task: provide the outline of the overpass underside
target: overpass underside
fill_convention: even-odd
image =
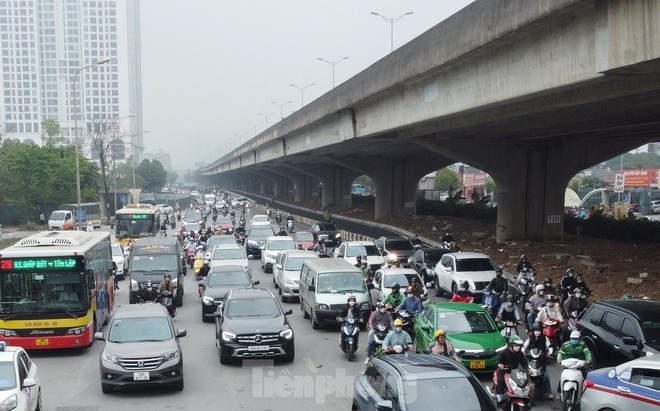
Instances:
[[[350,184],[358,175],[370,175],[376,186],[375,218],[414,213],[417,183],[424,175],[458,161],[474,166],[493,176],[497,186],[498,210],[497,241],[515,239],[554,240],[562,237],[564,191],[571,177],[584,169],[649,142],[660,141],[660,2],[649,0],[615,1],[551,0],[534,2],[520,0],[477,2],[432,29],[223,158],[203,171],[215,183],[256,192],[294,190],[296,202],[311,198],[322,185],[322,206],[350,203]]]

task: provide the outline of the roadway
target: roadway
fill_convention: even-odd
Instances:
[[[184,361],[185,389],[181,391],[150,389],[120,391],[112,394],[102,394],[100,386],[99,359],[103,344],[97,341],[88,349],[60,351],[35,351],[30,353],[36,363],[43,386],[43,403],[46,410],[100,411],[126,409],[168,409],[187,410],[212,409],[281,410],[302,409],[329,410],[351,410],[354,377],[363,372],[367,332],[360,333],[360,347],[356,360],[348,363],[338,347],[339,337],[338,328],[313,330],[310,321],[303,319],[298,303],[283,303],[284,308],[294,310],[289,319],[295,333],[296,357],[293,363],[285,364],[264,360],[252,360],[228,366],[221,365],[214,339],[214,323],[202,323],[200,316],[201,308],[193,276],[190,271],[185,278],[186,291],[183,307],[179,308],[175,321],[179,327],[187,329],[187,336],[181,339]],[[265,274],[260,268],[260,259],[250,261],[254,279],[260,281],[260,287],[265,287],[277,294],[272,282],[272,274]],[[128,303],[127,281],[121,281],[117,296],[118,304]],[[556,401],[542,403],[534,409],[545,410],[559,409],[560,403]],[[554,365],[551,371],[554,385],[560,372]],[[480,379],[485,384],[490,384],[490,377],[486,376]],[[297,222],[296,229],[303,228]],[[434,297],[433,300],[447,300]]]

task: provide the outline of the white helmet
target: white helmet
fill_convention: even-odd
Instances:
[[[575,330],[571,332],[570,337],[572,339],[580,339],[581,337],[581,333],[579,331]]]
[[[535,287],[535,292],[544,291],[545,289],[544,285],[542,284],[540,284]]]

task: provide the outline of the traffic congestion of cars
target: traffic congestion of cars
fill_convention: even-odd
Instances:
[[[295,361],[297,337],[290,317],[295,315],[309,320],[313,329],[337,329],[339,335],[338,318],[350,311],[350,298],[355,302],[355,338],[362,342],[354,356],[366,362],[364,373],[355,376],[352,404],[354,410],[376,409],[429,410],[441,400],[449,409],[494,410],[499,406],[490,384],[484,381],[496,369],[499,355],[510,348],[502,326],[480,301],[498,266],[486,253],[454,252],[444,249],[403,244],[410,239],[385,237],[372,241],[343,241],[334,232],[333,238],[334,250],[326,255],[313,251],[325,225],[318,221],[309,229],[278,236],[270,222],[265,222],[254,204],[256,224],[248,224],[245,243],[240,246],[235,235],[215,227],[202,252],[209,268],[200,281],[193,282],[199,293],[199,303],[182,309],[199,311],[202,322],[214,322],[214,343],[222,366],[258,359],[272,359],[285,364]],[[657,360],[660,323],[658,302],[635,301],[594,302],[576,324],[594,357],[593,365],[603,367],[588,373],[583,386],[582,410],[603,410],[656,409],[659,404],[660,364]],[[179,339],[187,333],[169,311],[159,304],[129,304],[118,306],[105,330],[94,334],[94,339],[105,342],[100,359],[100,384],[103,394],[130,387],[168,387],[183,391],[183,352]],[[420,308],[409,320],[410,350],[404,347],[402,354],[387,355],[386,349],[370,359],[364,353],[371,336],[364,332],[377,304],[388,300],[395,283],[413,299],[420,299]],[[183,249],[192,224],[200,234],[211,213],[192,210],[184,213],[179,233]],[[22,381],[22,392],[40,392],[40,382],[36,375],[36,365],[23,357],[24,374],[16,374],[15,381]],[[448,302],[432,297],[430,293],[455,295],[466,280],[476,303]],[[437,330],[442,330],[460,360],[429,353],[437,340]],[[113,244],[113,259],[130,282],[129,258],[119,244]],[[261,272],[253,274],[249,259],[261,258]],[[237,210],[247,210],[244,200],[227,200]],[[271,274],[273,290],[257,279]],[[366,256],[368,270],[361,271],[358,257]],[[31,393],[23,401],[37,402]],[[301,307],[297,313],[288,307]],[[4,359],[0,343],[0,362]]]

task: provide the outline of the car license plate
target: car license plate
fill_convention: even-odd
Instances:
[[[135,372],[134,371],[133,376],[134,381],[146,381],[150,380],[150,376],[149,372]]]
[[[269,350],[269,346],[263,346],[259,345],[261,346],[250,346],[248,347],[248,351],[267,351]]]
[[[470,369],[485,369],[485,360],[473,360],[475,361],[470,361],[469,366]]]
[[[36,339],[36,345],[39,346],[48,346],[49,344],[49,339]]]

